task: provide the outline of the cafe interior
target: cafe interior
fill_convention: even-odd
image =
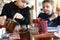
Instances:
[[[14,31],[15,26],[19,23],[16,22],[16,20],[12,20],[12,19],[7,20],[3,17],[0,17],[0,40],[60,40],[60,23],[58,26],[57,23],[53,25],[56,25],[54,26],[49,27],[47,22],[49,21],[43,20],[43,21],[40,19],[38,17],[40,13],[40,11],[41,13],[43,9],[42,8],[42,2],[45,1],[49,1],[47,0],[29,0],[28,6],[30,9],[29,8],[30,14],[30,23],[26,28],[26,25],[22,25],[24,26],[18,29],[19,30]],[[60,0],[49,0],[53,7],[53,13],[56,14],[57,17],[57,13],[59,13],[60,13]],[[9,3],[12,1],[13,2],[17,0],[0,0],[0,16],[4,5],[4,4]],[[60,22],[59,20],[58,24]],[[60,20],[59,17],[58,19]],[[53,15],[52,17],[54,17]],[[51,17],[51,19],[52,19],[52,18]],[[19,26],[20,26],[20,25],[19,24]],[[59,14],[58,14],[58,15],[59,15]]]

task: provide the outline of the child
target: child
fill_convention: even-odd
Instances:
[[[57,21],[57,25],[60,25],[60,8],[58,6],[57,8],[57,15],[58,13]]]
[[[38,17],[39,18],[44,19],[42,20],[47,20],[48,22],[48,26],[51,26],[49,27],[55,26],[56,20],[57,15],[53,14],[52,9],[53,11],[53,7],[51,3],[49,2],[51,1],[46,0],[48,1],[43,1],[42,3],[42,7],[43,13],[40,13]]]

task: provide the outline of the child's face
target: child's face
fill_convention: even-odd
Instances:
[[[60,16],[60,8],[57,8],[56,10],[58,15]]]
[[[18,5],[19,3],[18,7],[22,9],[25,8],[26,8],[26,6],[28,2],[28,0],[18,0]]]
[[[43,10],[46,14],[52,12],[52,5],[50,3],[46,2],[44,3],[43,4]]]

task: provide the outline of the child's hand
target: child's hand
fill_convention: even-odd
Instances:
[[[24,17],[19,13],[17,13],[15,14],[13,19],[17,18],[18,19],[22,19]]]
[[[49,19],[50,21],[53,20],[58,17],[58,14],[53,14]]]
[[[0,25],[4,25],[5,23],[5,21],[7,17],[5,16],[1,16],[0,19]]]

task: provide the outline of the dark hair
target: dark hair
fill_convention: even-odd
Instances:
[[[45,0],[41,3],[43,4],[47,2],[51,4],[52,6],[54,2],[50,0]]]
[[[44,4],[46,2],[50,3],[50,1],[49,0],[45,0],[41,3]]]

